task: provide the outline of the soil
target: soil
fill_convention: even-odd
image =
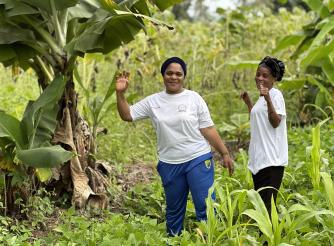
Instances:
[[[157,173],[156,168],[153,164],[135,163],[136,164],[126,165],[124,168],[122,173],[117,175],[116,176],[115,178],[117,182],[117,185],[121,185],[122,191],[126,192],[128,191],[137,184],[141,183],[142,184],[146,184],[151,183],[154,178],[155,178]]]

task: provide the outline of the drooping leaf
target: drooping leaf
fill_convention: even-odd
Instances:
[[[307,51],[311,44],[314,38],[313,36],[307,36],[307,37],[303,39],[301,43],[299,44],[294,52],[291,56],[292,59],[297,59],[302,54],[306,51]]]
[[[146,0],[138,0],[140,1],[136,1],[131,7],[131,10],[137,13],[139,13],[149,16],[151,16],[151,12],[147,4]]]
[[[12,0],[12,5],[6,4],[5,5],[7,9],[7,15],[8,17],[12,17],[22,15],[29,15],[38,13],[38,10],[33,8],[27,4],[20,1],[14,0]]]
[[[280,40],[276,46],[276,47],[273,51],[273,53],[276,53],[287,48],[287,47],[297,45],[304,39],[305,39],[306,35],[304,34],[292,34],[294,35],[289,35],[284,37]]]
[[[310,49],[304,56],[300,63],[302,68],[304,68],[304,70],[307,66],[312,65],[319,66],[322,59],[326,58],[330,54],[333,52],[334,46],[334,38],[328,45],[324,46],[317,47],[313,49]]]
[[[56,146],[44,147],[33,149],[21,150],[17,151],[17,158],[23,163],[29,166],[35,167],[38,168],[50,168],[55,167],[71,159],[74,155],[72,152],[67,151],[58,145],[54,145]]]
[[[24,29],[13,25],[8,24],[0,23],[0,44],[11,44],[16,42],[20,42],[24,41],[29,42],[36,39],[32,31],[28,29]]]
[[[0,138],[8,138],[12,141],[14,142],[18,149],[23,149],[26,144],[26,139],[25,139],[20,127],[20,123],[17,119],[12,116],[9,115],[2,111],[0,111]]]
[[[278,85],[278,87],[283,90],[288,90],[301,89],[305,84],[307,80],[306,78],[299,79],[289,78],[284,78]]]
[[[66,82],[62,76],[58,76],[49,85],[35,102],[31,102],[27,105],[21,124],[22,129],[28,134],[28,138],[30,142],[30,148],[34,146],[34,142],[31,142],[31,139],[35,138],[36,132],[39,126],[51,134],[50,130],[55,127],[56,121],[55,122],[57,102],[61,98]],[[45,142],[40,138],[38,138],[40,142]],[[54,117],[53,121],[50,117]],[[50,138],[48,135],[46,140]],[[55,126],[50,126],[53,124]],[[39,135],[42,136],[43,134]]]
[[[328,9],[323,3],[321,0],[303,0],[310,8],[312,10],[316,12],[317,14],[323,18],[328,17],[330,13]]]
[[[34,140],[31,146],[31,148],[33,148],[50,145],[50,140],[51,142],[57,123],[57,122],[56,118],[59,110],[59,106],[56,104],[49,104],[51,105],[46,105],[43,109],[43,111],[39,120],[38,124],[34,138]]]
[[[322,61],[322,69],[325,74],[327,77],[329,82],[334,86],[334,64],[332,59],[331,56],[326,56]]]
[[[332,97],[331,94],[327,88],[320,82],[316,79],[310,76],[308,76],[307,79],[308,83],[309,83],[319,88],[320,91],[325,94],[326,97],[330,98]]]
[[[323,27],[322,27],[320,31],[314,39],[310,47],[310,49],[313,49],[311,48],[316,47],[322,44],[324,39],[329,32],[334,29],[334,16],[332,16],[330,17],[325,19],[325,23]],[[323,20],[321,23],[324,22]]]

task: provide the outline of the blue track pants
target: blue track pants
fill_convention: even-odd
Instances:
[[[157,168],[162,180],[166,198],[166,217],[167,233],[171,236],[180,234],[183,228],[183,223],[185,215],[188,195],[190,190],[195,207],[197,220],[207,220],[205,199],[208,197],[208,190],[213,185],[214,177],[214,164],[212,158],[212,154],[208,153],[187,162],[180,164],[170,164],[159,161]],[[213,193],[211,198],[215,199],[215,194]]]

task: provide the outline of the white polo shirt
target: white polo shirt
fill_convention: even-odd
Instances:
[[[255,175],[259,170],[271,166],[286,166],[288,163],[288,144],[287,137],[286,114],[284,98],[281,92],[277,88],[272,88],[269,92],[273,105],[277,114],[281,115],[281,122],[277,128],[273,128],[269,121],[267,103],[263,96],[261,96],[253,107],[250,114],[250,119],[251,137],[249,149],[249,162],[248,166],[251,172]]]
[[[184,163],[211,151],[211,147],[200,131],[201,128],[209,127],[214,125],[210,115],[208,107],[202,97],[197,92],[185,89],[181,93],[175,94],[169,94],[164,91],[151,95],[138,102],[130,107],[130,111],[133,121],[146,118],[150,118],[156,131],[158,144],[157,149],[158,155],[160,160],[167,163],[176,164]]]

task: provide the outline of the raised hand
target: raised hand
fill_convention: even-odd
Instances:
[[[259,87],[260,96],[268,97],[269,95],[269,90],[266,86],[265,88],[261,83],[259,86]]]
[[[127,89],[128,88],[129,80],[130,73],[128,72],[123,71],[123,72],[118,74],[116,78],[116,92],[124,93]]]
[[[249,95],[245,90],[244,93],[243,91],[240,95],[240,98],[243,99],[243,100],[248,106],[248,103],[252,102],[251,101]]]

